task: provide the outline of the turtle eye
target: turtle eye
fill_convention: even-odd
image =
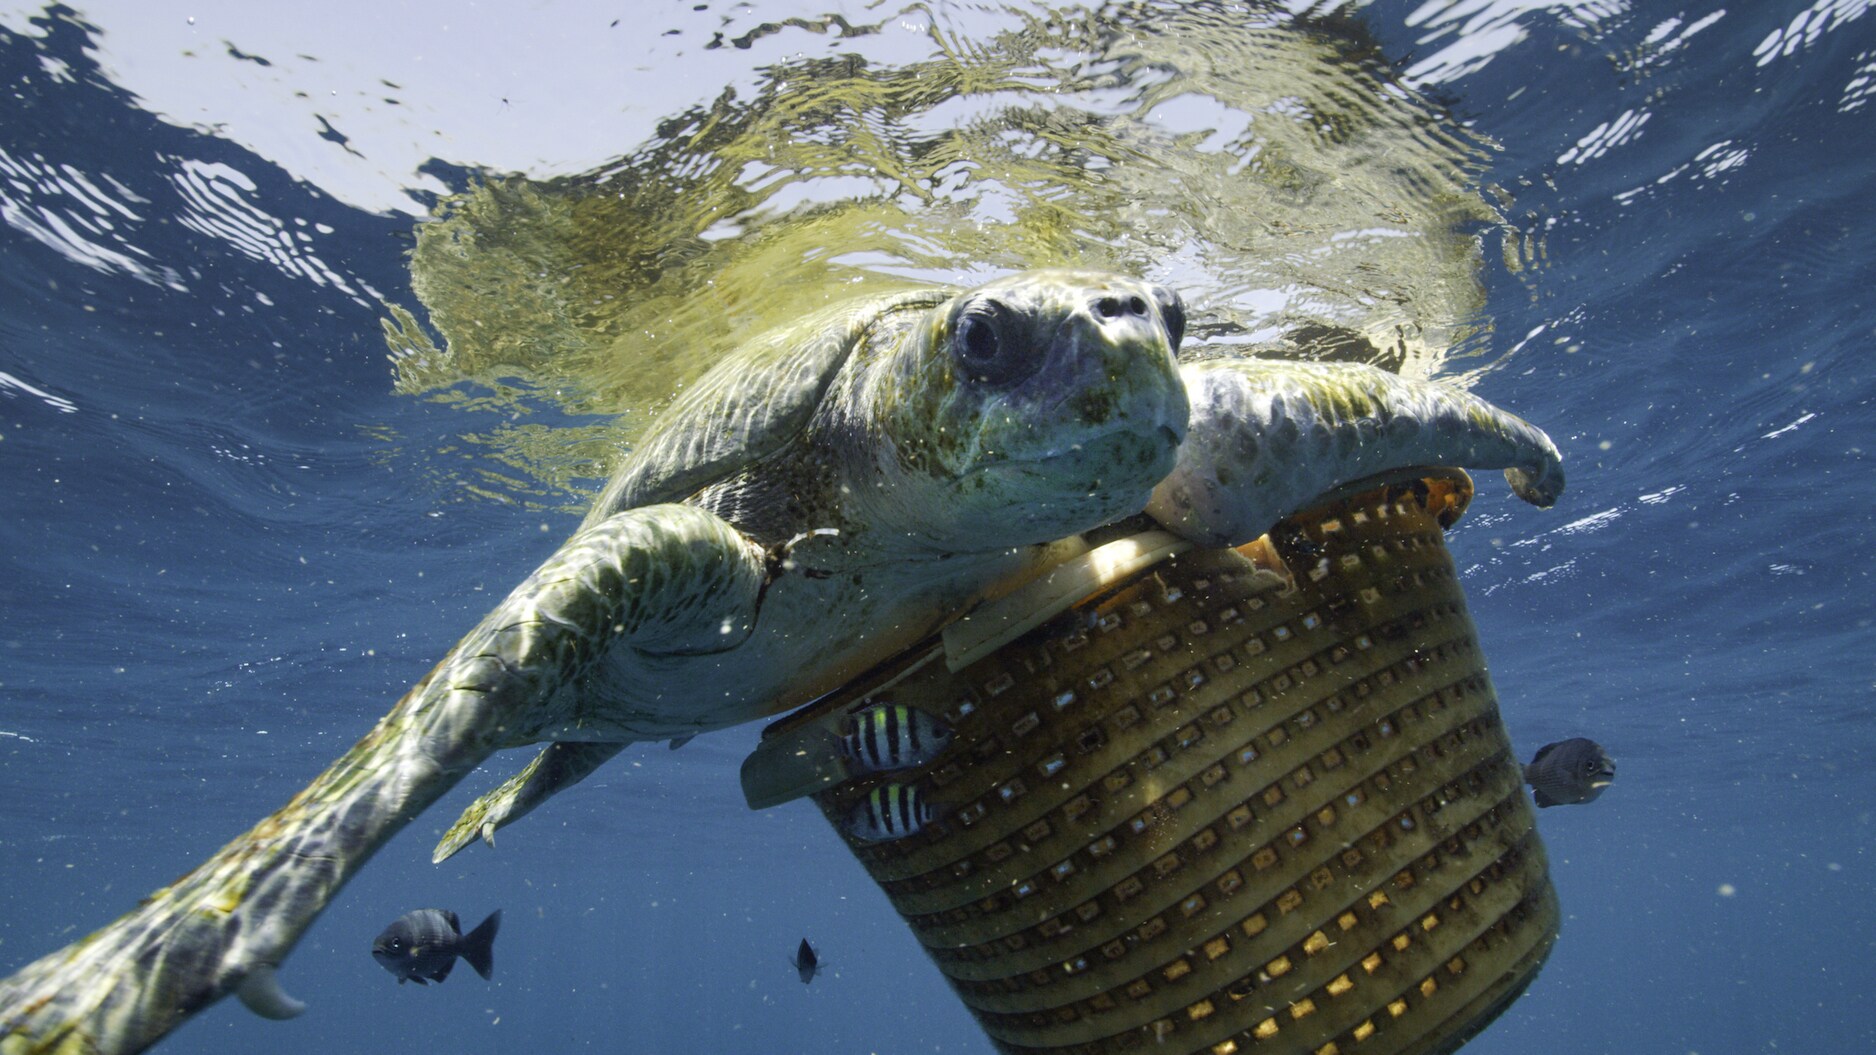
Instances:
[[[953,354],[964,373],[973,381],[1000,386],[1012,384],[1030,375],[1039,365],[1039,357],[1028,354],[1016,313],[1002,302],[989,298],[975,299],[963,306],[954,319],[952,344]]]
[[[1182,300],[1178,293],[1165,287],[1154,286],[1152,292],[1168,334],[1169,344],[1172,351],[1177,353],[1186,328],[1186,316]]]

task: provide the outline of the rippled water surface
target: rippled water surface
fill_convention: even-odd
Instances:
[[[554,4],[536,10],[125,3],[0,6],[0,973],[107,922],[285,799],[353,739],[576,525],[583,503],[650,415],[743,337],[860,291],[1068,264],[1139,273],[1184,291],[1196,338],[1288,357],[1358,359],[1467,386],[1549,429],[1572,473],[1563,503],[1540,514],[1487,486],[1451,539],[1515,744],[1593,735],[1621,760],[1620,782],[1592,807],[1542,813],[1565,930],[1539,981],[1469,1052],[1846,1052],[1876,1046],[1872,832],[1876,714],[1870,519],[1876,387],[1876,19],[1865,0],[1777,0],[1748,4],[1509,0],[1351,4]],[[277,1025],[225,1001],[174,1034],[162,1051],[348,1051],[417,1045],[455,1051],[977,1052],[989,1046],[878,892],[806,804],[748,813],[736,782],[754,727],[706,735],[679,752],[640,745],[484,848],[429,866],[435,831],[521,759],[498,758],[385,849],[310,930],[283,975],[313,1011]],[[507,910],[493,984],[461,972],[440,989],[397,988],[366,956],[371,936],[407,907]],[[785,960],[806,933],[831,971],[804,990]]]

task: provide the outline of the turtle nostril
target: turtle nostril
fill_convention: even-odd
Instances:
[[[1147,305],[1144,299],[1137,295],[1133,295],[1128,302],[1128,309],[1133,315],[1144,317],[1147,313]]]
[[[1117,297],[1107,296],[1097,301],[1095,308],[1098,315],[1105,319],[1111,319],[1119,316],[1122,312],[1122,305]]]

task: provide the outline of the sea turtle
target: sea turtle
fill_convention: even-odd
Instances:
[[[322,907],[374,850],[497,749],[547,742],[524,772],[473,805],[438,847],[439,858],[525,812],[635,741],[676,739],[776,713],[824,694],[1044,566],[1060,540],[1143,512],[1174,532],[1210,545],[1246,541],[1337,485],[1395,468],[1430,464],[1501,468],[1521,498],[1548,506],[1564,483],[1558,451],[1540,430],[1467,394],[1356,364],[1279,362],[1223,355],[1181,363],[1185,308],[1174,292],[1113,274],[1060,270],[1014,275],[968,291],[930,287],[828,308],[744,346],[677,399],[618,468],[577,531],[488,615],[357,744],[283,808],[112,925],[0,982],[0,1051],[138,1052],[198,1009],[234,990],[258,1013],[281,1018],[299,1011],[273,973]]]

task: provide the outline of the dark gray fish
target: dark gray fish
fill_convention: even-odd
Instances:
[[[418,909],[405,914],[386,928],[373,942],[372,956],[401,983],[412,980],[422,984],[445,981],[459,956],[467,961],[482,978],[489,979],[492,973],[492,943],[499,928],[501,913],[498,909],[467,935],[462,935],[456,912],[437,909]]]
[[[821,969],[817,954],[807,940],[803,937],[791,963],[796,969],[802,984],[809,984]]]
[[[1596,799],[1615,777],[1616,763],[1597,742],[1584,738],[1573,738],[1546,745],[1538,750],[1531,763],[1524,768],[1524,778],[1533,788],[1535,802],[1541,808],[1558,805],[1587,803]]]
[[[952,732],[945,723],[921,710],[898,704],[876,703],[852,714],[840,744],[852,773],[863,774],[885,772],[916,767],[936,758],[951,742]]]
[[[848,818],[847,829],[855,838],[872,842],[895,840],[915,833],[933,818],[933,809],[917,785],[889,783],[875,788],[853,808]]]

